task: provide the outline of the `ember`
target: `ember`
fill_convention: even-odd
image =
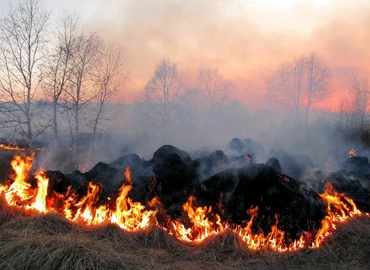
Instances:
[[[348,155],[349,153],[349,158],[354,157],[358,156],[357,155],[356,151],[352,148],[349,152]]]
[[[0,148],[7,150],[20,151],[24,151],[28,149],[29,148],[19,146],[17,145],[12,145],[8,144],[0,143]],[[43,148],[39,147],[38,147],[33,149],[36,151],[42,151],[46,149],[47,148],[41,147]]]
[[[196,244],[229,230],[239,236],[247,248],[255,250],[267,248],[280,252],[294,251],[304,248],[318,248],[321,244],[336,228],[336,224],[362,213],[351,198],[343,192],[337,192],[329,181],[325,182],[324,192],[318,194],[303,183],[278,172],[274,168],[264,164],[254,164],[248,161],[241,169],[230,168],[225,170],[225,166],[231,166],[228,158],[221,151],[212,153],[210,157],[204,158],[205,165],[217,173],[200,183],[197,175],[204,170],[202,159],[194,161],[196,170],[192,167],[190,158],[183,154],[185,161],[173,153],[163,153],[148,164],[154,164],[154,170],[158,176],[148,177],[145,184],[136,181],[142,179],[141,168],[147,168],[145,161],[132,155],[128,158],[122,158],[111,164],[99,164],[91,171],[77,175],[84,176],[88,175],[91,179],[86,184],[78,185],[59,172],[47,172],[41,171],[32,176],[31,172],[34,155],[28,156],[23,155],[15,156],[11,164],[15,174],[13,182],[0,185],[0,192],[9,205],[35,210],[41,213],[59,213],[69,220],[89,226],[112,223],[127,231],[145,230],[156,226],[183,242]],[[120,173],[121,185],[117,192],[110,192],[108,197],[103,196],[107,189],[105,185],[94,178],[99,169],[112,171],[113,164],[118,172],[121,165],[127,167]],[[139,189],[146,194],[133,201],[130,194],[137,194]],[[164,170],[163,166],[172,166],[171,170]],[[223,167],[220,173],[217,166]],[[220,159],[226,162],[220,165]],[[167,147],[166,150],[177,151]],[[131,171],[134,167],[137,173]],[[184,175],[178,175],[182,170]]]

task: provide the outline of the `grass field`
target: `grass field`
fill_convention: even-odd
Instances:
[[[234,234],[227,232],[215,238],[209,239],[199,245],[191,245],[181,243],[158,228],[153,228],[143,232],[131,233],[126,232],[114,225],[108,225],[96,227],[86,227],[69,221],[57,214],[48,214],[26,213],[16,207],[9,207],[5,201],[0,197],[0,270],[12,269],[39,270],[60,269],[66,270],[81,269],[182,269],[187,270],[220,269],[370,269],[370,216],[365,216],[354,218],[343,224],[338,225],[338,229],[322,245],[320,249],[307,249],[292,253],[278,253],[264,249],[257,251],[247,250]],[[0,175],[11,175],[9,163],[14,154],[10,151],[4,151],[0,156]]]
[[[109,225],[88,228],[71,222],[56,214],[26,214],[19,209],[8,206],[2,199],[0,214],[0,269],[90,269],[230,269],[369,269],[370,263],[370,220],[368,216],[358,217],[339,225],[338,229],[330,238],[325,241],[320,249],[308,249],[293,253],[285,253],[281,254],[266,250],[252,251],[246,250],[235,235],[228,233],[206,241],[200,245],[196,246],[185,245],[179,242],[159,229],[151,229],[144,232],[128,233],[113,225]]]

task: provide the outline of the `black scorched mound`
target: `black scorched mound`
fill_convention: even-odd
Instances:
[[[369,191],[363,187],[359,181],[349,181],[347,175],[341,171],[332,173],[328,175],[317,171],[313,181],[307,182],[301,179],[299,181],[285,174],[289,170],[287,166],[287,155],[276,155],[268,160],[266,164],[254,164],[245,153],[229,156],[220,150],[214,151],[194,160],[184,151],[172,146],[167,145],[158,149],[151,160],[145,161],[136,155],[132,154],[121,157],[109,164],[99,163],[86,173],[76,171],[70,174],[64,175],[59,172],[47,172],[53,179],[52,190],[60,193],[66,189],[66,185],[72,185],[72,191],[81,196],[85,195],[88,182],[100,183],[102,187],[102,193],[97,203],[105,203],[109,197],[114,199],[124,181],[124,170],[130,166],[133,185],[132,189],[128,195],[135,201],[139,201],[149,208],[149,201],[155,197],[159,197],[164,209],[160,213],[162,218],[158,218],[158,222],[166,222],[163,216],[176,220],[187,215],[183,211],[183,204],[193,195],[196,199],[196,206],[211,206],[213,213],[217,213],[224,222],[228,222],[231,226],[244,225],[251,219],[248,210],[258,206],[258,214],[253,223],[252,232],[269,234],[272,225],[276,224],[278,218],[278,228],[284,231],[287,242],[298,239],[303,232],[310,232],[313,236],[320,226],[325,215],[327,206],[318,193],[322,193],[325,181],[332,181],[334,188],[341,192],[349,192],[349,196],[359,196],[355,200],[361,210],[370,211],[370,198]],[[309,159],[300,158],[294,165],[293,175],[300,175],[313,165]],[[240,141],[234,139],[232,148],[244,146]],[[282,167],[280,162],[279,158],[283,158]],[[289,156],[290,161],[296,156]]]

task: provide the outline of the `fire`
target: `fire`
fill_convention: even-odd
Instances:
[[[11,145],[7,145],[7,144],[0,143],[0,148],[7,150],[19,151],[23,151],[28,150],[28,148],[22,147],[15,145],[16,146]],[[36,148],[33,150],[40,151],[44,150],[47,148],[43,147],[45,148]]]
[[[66,217],[71,220],[89,225],[95,225],[109,223],[114,223],[125,230],[134,231],[146,228],[152,224],[156,211],[150,210],[146,210],[145,206],[138,202],[134,202],[127,196],[132,187],[131,172],[129,168],[127,168],[124,173],[125,179],[125,184],[120,189],[119,195],[116,201],[116,205],[115,209],[111,209],[106,205],[97,206],[97,204],[101,190],[101,186],[89,182],[87,194],[77,203],[72,197],[68,199],[63,211]],[[75,208],[77,211],[73,212]]]
[[[348,155],[349,153],[349,158],[354,157],[358,156],[357,155],[356,151],[352,148],[349,152]]]
[[[45,176],[42,172],[37,174],[36,173],[35,179],[36,177],[38,185],[37,192],[34,203],[31,206],[31,208],[35,209],[43,213],[45,213],[47,212],[46,203],[46,198],[47,196],[49,179],[45,177]]]
[[[239,227],[235,230],[241,238],[245,243],[248,248],[254,250],[258,250],[262,248],[269,248],[276,251],[280,252],[291,251],[295,251],[304,247],[305,243],[303,236],[289,245],[285,244],[285,235],[284,231],[278,229],[279,218],[278,214],[275,214],[275,223],[271,227],[271,232],[266,235],[263,233],[252,233],[252,227],[253,223],[258,213],[258,206],[248,210],[247,212],[251,217],[251,218],[245,227]]]
[[[26,179],[30,172],[32,168],[33,155],[29,156],[20,155],[15,157],[11,163],[11,165],[16,175],[14,182],[8,188],[7,185],[0,186],[0,191],[5,193],[5,197],[9,205],[25,205],[25,209],[33,209],[43,213],[47,213],[46,204],[46,199],[48,184],[49,179],[44,176],[42,172],[36,174],[35,177],[37,181],[37,188],[35,189],[32,188],[30,183],[27,182]]]
[[[23,151],[27,149],[22,147],[16,146],[8,145],[1,143],[0,144],[0,148],[2,148],[8,150],[16,150]]]
[[[61,212],[69,220],[87,225],[95,225],[109,223],[114,223],[126,230],[133,231],[144,229],[154,223],[153,219],[156,214],[156,210],[146,210],[146,207],[138,202],[134,202],[127,196],[132,187],[131,172],[129,168],[124,171],[125,180],[125,184],[121,187],[119,196],[116,201],[116,205],[115,209],[111,209],[106,205],[97,205],[101,191],[100,185],[89,182],[86,195],[77,201],[75,194],[67,192],[66,196],[59,194],[55,194],[51,200],[48,200],[48,184],[49,180],[41,171],[34,176],[37,181],[37,188],[33,188],[27,179],[32,168],[32,162],[35,155],[29,156],[20,155],[15,157],[11,163],[12,167],[15,172],[15,181],[10,185],[0,185],[0,193],[4,193],[7,202],[10,205],[24,206],[25,209],[33,209],[42,213],[55,212]],[[61,207],[57,208],[58,200],[63,202]]]
[[[116,201],[116,208],[112,215],[111,222],[116,224],[122,228],[130,231],[134,231],[140,229],[144,229],[152,224],[157,211],[151,210],[145,210],[145,206],[138,202],[133,202],[128,196],[129,191],[132,189],[131,171],[128,167],[124,172],[126,183],[121,187],[119,195]]]
[[[317,233],[314,241],[312,247],[316,248],[320,246],[321,242],[333,232],[336,228],[336,224],[339,222],[344,222],[349,218],[355,215],[361,215],[361,212],[357,208],[355,204],[352,199],[348,198],[345,194],[341,194],[334,190],[332,184],[328,181],[325,186],[325,192],[319,196],[327,203],[327,215],[322,222],[320,230]]]
[[[29,181],[29,177],[32,167],[33,156],[15,156],[11,164],[15,174],[14,181],[0,186],[0,194],[3,194],[9,205],[19,206],[25,209],[32,209],[42,213],[59,212],[67,219],[88,226],[111,223],[116,224],[124,230],[133,231],[148,229],[152,226],[158,226],[182,242],[193,243],[200,243],[209,237],[216,236],[228,230],[236,234],[248,249],[257,250],[264,248],[268,248],[278,252],[294,251],[304,248],[318,248],[324,240],[336,229],[336,225],[356,215],[361,215],[354,202],[344,194],[336,192],[330,183],[326,184],[324,193],[318,195],[327,203],[326,216],[321,222],[321,226],[314,235],[310,232],[302,232],[300,238],[293,241],[286,238],[286,233],[279,228],[279,214],[276,213],[269,232],[264,232],[253,226],[259,214],[259,206],[251,207],[247,212],[249,218],[244,225],[231,225],[222,219],[211,206],[196,206],[196,198],[191,195],[183,206],[183,217],[176,220],[171,220],[166,215],[162,205],[158,198],[154,198],[149,204],[152,210],[148,210],[146,206],[138,202],[133,202],[128,195],[132,188],[131,170],[127,167],[123,174],[124,183],[121,187],[115,203],[108,198],[109,204],[99,201],[103,186],[89,182],[85,196],[79,198],[68,189],[67,194],[48,194],[48,188],[49,180],[43,172],[39,172],[35,176],[37,187],[32,186]],[[155,218],[158,213],[167,219],[161,223]],[[221,202],[215,206],[222,213],[223,208]]]
[[[17,156],[12,160],[11,165],[15,173],[15,179],[13,183],[7,188],[2,186],[1,190],[4,190],[6,199],[9,205],[17,205],[22,202],[31,199],[35,192],[31,189],[31,185],[26,180],[26,178],[29,174],[32,168],[32,164],[33,156],[28,156],[20,155],[22,156]]]
[[[194,207],[193,203],[196,197],[190,196],[187,202],[183,205],[183,209],[189,219],[192,226],[187,228],[182,222],[178,221],[171,221],[170,226],[169,233],[174,235],[177,238],[183,241],[188,242],[200,242],[209,237],[213,235],[217,235],[226,229],[225,225],[221,223],[221,219],[219,215],[212,213],[212,207]],[[216,221],[214,222],[210,221],[209,215],[213,217]]]

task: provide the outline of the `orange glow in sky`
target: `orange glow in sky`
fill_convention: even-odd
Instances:
[[[189,0],[150,0],[113,0],[75,1],[69,0],[63,1],[51,0],[46,2],[58,12],[64,9],[80,11],[82,25],[86,30],[99,32],[105,39],[121,43],[126,48],[126,66],[130,74],[129,80],[123,90],[126,102],[134,102],[136,94],[150,78],[154,70],[154,66],[161,58],[166,57],[178,62],[190,85],[194,83],[199,67],[217,67],[224,76],[234,82],[236,87],[232,98],[239,98],[248,108],[262,108],[267,105],[265,94],[265,78],[279,63],[296,55],[314,51],[326,61],[331,68],[333,76],[332,80],[333,96],[324,106],[332,110],[338,107],[340,99],[349,91],[352,73],[356,72],[362,77],[370,78],[370,0],[310,0],[247,0],[211,0],[207,1]]]

